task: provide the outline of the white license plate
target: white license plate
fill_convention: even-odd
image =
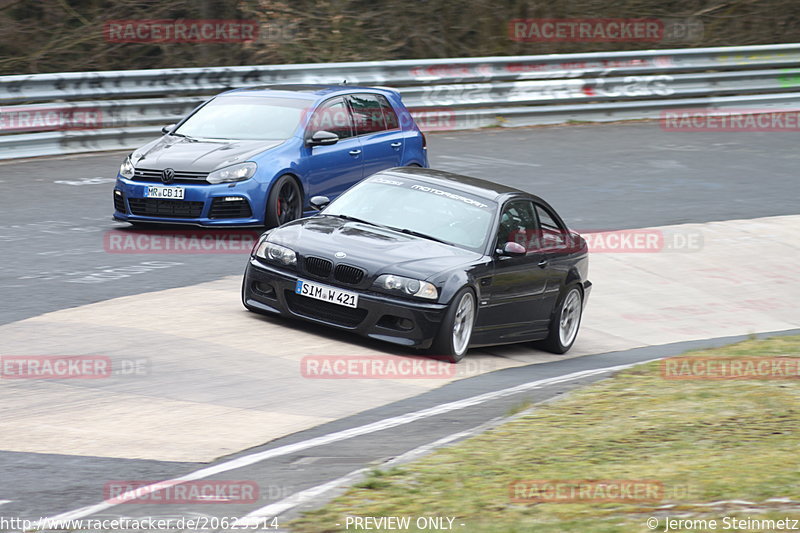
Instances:
[[[353,308],[357,308],[358,298],[358,294],[328,286],[315,283],[303,280],[297,280],[296,285],[295,292],[300,295],[336,304]]]
[[[165,187],[149,186],[145,188],[144,197],[150,198],[167,199],[177,199],[181,200],[184,199],[184,195],[185,189],[182,187]]]

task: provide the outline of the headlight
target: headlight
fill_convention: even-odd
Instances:
[[[428,299],[438,299],[438,292],[435,286],[428,282],[399,276],[389,274],[385,274],[378,277],[375,282],[375,286],[386,290],[402,292],[407,295]]]
[[[260,258],[286,266],[296,266],[296,253],[292,250],[286,247],[270,242],[263,236],[262,239],[256,246],[255,255]]]
[[[216,184],[221,183],[242,181],[250,178],[255,174],[257,167],[256,163],[252,162],[243,163],[232,165],[209,173],[206,179],[209,183]]]
[[[131,160],[130,156],[127,156],[123,163],[121,165],[119,170],[119,174],[124,178],[131,179],[134,175],[134,166]]]

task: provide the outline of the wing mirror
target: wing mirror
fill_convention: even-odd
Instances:
[[[500,254],[500,255],[512,257],[523,256],[527,253],[525,247],[518,243],[514,242],[506,242],[501,250],[497,250]]]
[[[337,143],[339,139],[338,135],[328,131],[321,130],[314,133],[307,141],[307,145],[311,146],[324,145],[332,145]]]
[[[177,124],[172,124],[164,126],[160,129],[163,134],[170,134],[175,128]]]
[[[330,199],[325,196],[313,196],[309,201],[311,207],[316,210],[320,211],[326,207],[330,203]]]

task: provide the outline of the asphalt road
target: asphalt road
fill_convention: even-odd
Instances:
[[[512,409],[549,400],[609,376],[610,372],[600,372],[560,382],[559,377],[651,360],[678,354],[688,350],[712,347],[747,340],[747,335],[649,347],[503,370],[455,382],[427,393],[294,434],[207,464],[181,463],[36,454],[0,452],[0,479],[14,481],[0,485],[0,500],[12,500],[0,508],[0,517],[14,517],[32,520],[78,511],[69,518],[113,519],[118,518],[243,517],[254,510],[281,501],[300,491],[309,490],[363,468],[375,468],[418,448],[457,433],[465,432],[509,414]],[[224,469],[226,465],[261,454],[278,451],[289,445],[299,449],[198,479],[258,484],[257,503],[176,504],[126,503],[89,513],[84,508],[100,504],[105,498],[103,488],[112,480],[147,480],[153,482],[184,476],[210,467]],[[383,429],[315,446],[306,446],[312,440],[397,418],[465,399],[498,392],[545,380],[542,386],[516,391],[481,402],[464,402],[461,407]],[[323,492],[278,515],[280,526],[303,510],[320,505],[331,496],[331,492]],[[776,334],[800,334],[800,329]],[[340,530],[330,523],[331,530]]]
[[[551,202],[575,230],[614,229],[797,214],[800,183],[795,176],[796,142],[791,133],[709,133],[663,132],[655,122],[448,133],[429,135],[432,166],[489,179],[534,192]],[[198,283],[242,272],[246,259],[239,255],[138,255],[105,253],[103,246],[103,232],[126,226],[110,221],[112,178],[123,153],[0,163],[0,258],[0,324],[52,311],[122,296]],[[515,405],[549,399],[607,374],[600,374],[520,392],[359,437],[283,455],[219,475],[225,479],[257,479],[263,494],[256,506],[203,505],[182,507],[126,505],[102,511],[99,516],[199,515],[236,516],[369,465],[381,463],[431,441],[473,427],[507,413]],[[0,516],[38,518],[103,501],[102,483],[115,479],[159,480],[186,474],[207,466],[202,464],[0,452]],[[425,394],[318,427],[215,461],[211,466],[392,417],[540,379],[676,354],[690,348],[715,345],[736,340],[728,338],[618,352],[496,372],[448,385]],[[80,281],[104,272],[107,281],[88,283]]]
[[[431,166],[500,182],[533,192],[550,201],[571,227],[577,230],[606,230],[798,213],[800,182],[795,176],[799,155],[794,134],[777,132],[665,132],[654,123],[640,123],[531,128],[429,134]],[[245,257],[235,255],[136,255],[104,252],[103,233],[127,225],[111,221],[111,189],[123,152],[0,163],[0,285],[0,325],[51,311],[123,296],[199,283],[244,271]],[[96,280],[102,275],[103,282],[84,283],[87,278]]]

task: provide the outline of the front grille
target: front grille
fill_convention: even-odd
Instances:
[[[200,202],[165,199],[138,198],[129,198],[128,201],[132,214],[136,215],[177,218],[200,218],[205,202]]]
[[[334,273],[334,278],[341,283],[352,284],[357,284],[362,280],[365,273],[362,269],[344,264],[340,264],[336,266]]]
[[[213,198],[209,214],[209,218],[214,219],[239,218],[250,218],[252,214],[251,208],[249,202],[244,198],[238,198],[235,200],[227,200],[223,197]]]
[[[121,191],[115,190],[113,194],[115,210],[122,213],[127,213],[124,197],[123,193]]]
[[[326,278],[330,275],[333,265],[331,261],[325,259],[314,257],[306,257],[304,261],[305,265],[305,269],[307,273],[320,278]]]
[[[293,313],[311,318],[315,318],[346,327],[356,327],[366,318],[367,310],[362,308],[350,308],[327,302],[322,301],[299,295],[291,291],[285,291],[286,299],[289,308]]]
[[[206,180],[208,172],[199,172],[177,171],[176,169],[173,183],[182,183],[209,184]],[[163,170],[145,169],[136,168],[132,180],[146,182],[157,182],[162,183],[161,176]]]

